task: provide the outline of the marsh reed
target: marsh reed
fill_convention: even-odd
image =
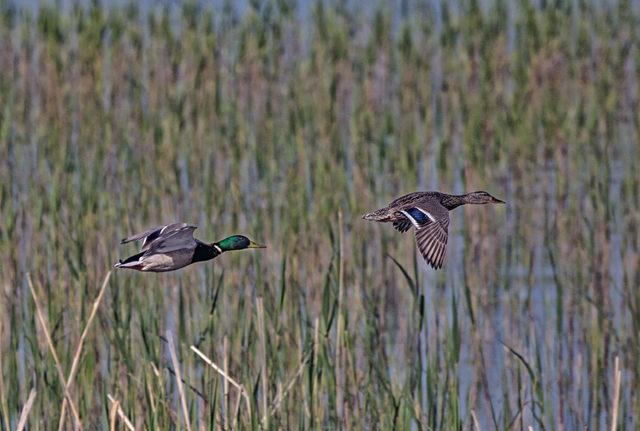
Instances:
[[[3,0],[0,7],[0,427],[44,430],[60,422],[62,428],[323,429],[637,429],[639,423],[640,341],[640,188],[638,134],[638,8],[636,2],[414,1],[359,7],[351,2],[274,0],[250,1],[239,11],[229,2],[217,9],[188,1],[148,7],[90,2],[58,9],[47,3],[28,9]],[[412,236],[360,221],[361,214],[415,189],[436,189],[456,193],[483,188],[509,202],[503,210],[456,209],[443,271],[428,271],[416,255]],[[198,237],[211,240],[241,232],[269,245],[264,253],[235,253],[169,275],[116,271],[100,285],[115,260],[134,249],[119,246],[119,239],[144,227],[181,220],[199,225]]]

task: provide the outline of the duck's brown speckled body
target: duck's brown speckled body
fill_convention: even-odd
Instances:
[[[452,195],[434,191],[415,192],[400,197],[391,202],[388,206],[373,212],[364,215],[362,219],[383,222],[391,222],[398,231],[405,232],[414,226],[417,245],[424,259],[432,268],[437,269],[441,268],[443,264],[448,236],[448,229],[450,221],[449,211],[461,205],[470,204],[504,203],[504,202],[483,191],[479,191],[460,195]]]

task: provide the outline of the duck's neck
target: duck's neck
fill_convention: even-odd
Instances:
[[[451,210],[459,206],[463,205],[467,203],[466,199],[466,195],[454,195],[442,194],[441,199],[441,204],[449,210]]]
[[[204,243],[198,240],[197,243],[192,260],[195,262],[211,260],[221,254],[224,251],[218,246],[215,243],[210,245]]]

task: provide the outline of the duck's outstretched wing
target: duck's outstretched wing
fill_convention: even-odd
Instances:
[[[143,240],[141,251],[147,251],[153,246],[155,249],[159,240],[168,240],[172,238],[176,241],[181,240],[187,242],[187,239],[195,243],[193,236],[193,231],[197,228],[184,223],[174,223],[168,225],[158,226],[126,238],[121,241],[122,244],[134,241]]]
[[[448,237],[449,215],[446,208],[431,204],[422,206],[430,208],[427,210],[419,205],[405,209],[401,211],[405,216],[414,226],[417,245],[424,259],[432,268],[437,269],[441,268],[443,264]]]
[[[147,247],[147,253],[167,253],[172,251],[181,250],[193,249],[196,247],[197,243],[193,236],[193,233],[197,227],[183,223],[169,225],[166,230],[161,232],[157,238],[149,243]]]
[[[411,221],[408,218],[404,217],[402,219],[396,220],[392,223],[393,227],[400,232],[403,233],[410,229],[412,225]]]
[[[429,223],[425,228],[417,229],[415,233],[417,245],[425,261],[434,269],[440,269],[443,264],[448,236],[448,231],[449,217],[445,218],[447,219]]]

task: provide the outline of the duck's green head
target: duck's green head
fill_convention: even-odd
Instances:
[[[252,248],[265,248],[267,246],[256,243],[245,236],[241,235],[232,235],[220,241],[215,244],[223,251],[227,251],[240,250]]]

